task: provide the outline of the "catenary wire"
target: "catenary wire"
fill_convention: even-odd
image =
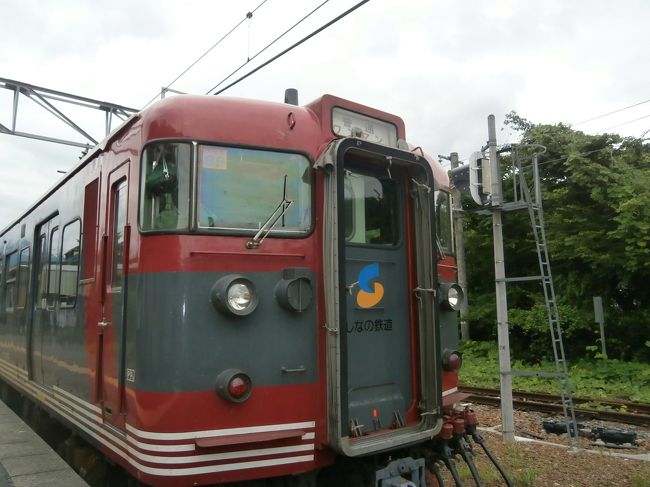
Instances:
[[[284,55],[337,22],[370,1],[371,0],[363,0],[327,23],[323,25],[297,42],[249,72],[213,94],[214,95],[218,95],[247,78],[261,69],[275,61]]]
[[[611,150],[611,147],[603,147],[603,148],[565,156],[551,160],[546,161],[538,163],[538,167],[546,164],[568,160],[569,157],[575,156],[583,156],[588,155],[606,150]],[[599,133],[613,128],[631,123],[648,118],[650,118],[650,114],[642,117],[618,124],[599,131],[597,132]],[[586,121],[579,123],[585,123],[588,121],[603,117],[616,112],[620,111],[648,102],[650,100],[646,100],[622,109],[602,115]],[[467,162],[469,158],[459,159],[459,163],[463,162]],[[511,144],[503,144],[504,147]],[[650,132],[649,130],[644,133]],[[516,146],[516,143],[512,144]],[[574,124],[574,126],[578,124]]]
[[[250,57],[243,63],[214,86],[206,92],[206,95],[215,90],[234,75],[236,73],[253,60],[273,45],[278,41],[308,18],[323,6],[330,1],[329,0],[325,0],[296,23],[268,44],[254,55]]]
[[[614,125],[598,131],[599,132],[603,132],[611,129],[614,128],[629,124],[634,122],[648,118],[650,118],[650,114],[645,116],[641,117],[631,120],[621,123]]]
[[[581,121],[572,125],[572,127],[596,120],[631,108],[650,102],[650,99],[649,99],[615,110],[598,116],[585,120]]]
[[[215,48],[228,37],[247,20],[249,20],[255,12],[265,4],[269,0],[263,0],[251,11],[247,12],[243,19],[241,20],[216,42],[192,63],[180,74],[172,81],[166,85],[166,89],[170,87],[183,76]],[[143,109],[147,107],[151,103],[158,98],[159,94],[157,94],[144,105]]]
[[[610,146],[601,148],[576,154],[572,154],[551,160],[545,161],[538,163],[538,166],[540,166],[555,162],[565,161],[574,156],[584,156],[589,155],[607,150],[612,150]]]

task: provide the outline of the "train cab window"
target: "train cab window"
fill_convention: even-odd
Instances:
[[[140,226],[143,231],[187,230],[189,219],[191,146],[186,143],[172,143],[167,142],[151,144],[144,150],[142,161],[141,196],[140,213]]]
[[[16,285],[18,270],[18,252],[15,251],[7,255],[6,260],[6,271],[5,292],[6,290],[5,299],[6,311],[13,311],[16,299]]]
[[[308,159],[299,154],[239,148],[208,146],[199,146],[198,159],[198,225],[200,229],[242,230],[257,231],[268,222],[271,226],[271,234],[305,234],[311,229],[311,176]],[[283,201],[291,201],[290,205],[282,211]]]
[[[398,189],[397,182],[393,179],[368,175],[346,169],[344,184],[344,225],[346,241],[350,243],[395,246],[399,243],[398,202]]]
[[[75,220],[64,227],[62,238],[62,249],[61,256],[59,294],[59,302],[60,308],[71,308],[75,306],[77,298],[77,289],[79,272],[80,258],[81,225],[79,220]]]
[[[30,249],[29,246],[20,251],[20,259],[18,268],[16,297],[15,308],[20,309],[24,309],[26,306],[29,281]]]
[[[435,194],[436,230],[437,232],[438,244],[443,252],[447,254],[453,253],[452,215],[451,210],[451,204],[450,195],[448,192],[437,190]]]

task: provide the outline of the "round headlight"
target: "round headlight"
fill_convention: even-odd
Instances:
[[[447,298],[451,307],[455,310],[459,308],[461,298],[460,293],[458,289],[452,286],[449,290]]]
[[[257,306],[258,302],[258,297],[252,282],[246,278],[240,275],[229,275],[223,277],[216,282],[212,288],[210,294],[210,300],[217,310],[228,315],[243,316],[247,315],[253,312]]]
[[[230,308],[235,311],[242,311],[251,306],[253,294],[250,288],[244,283],[240,282],[236,282],[231,284],[227,291],[227,301]]]
[[[443,283],[441,286],[441,304],[448,309],[454,311],[458,311],[461,307],[463,303],[464,297],[464,293],[462,289],[458,284],[454,283]]]

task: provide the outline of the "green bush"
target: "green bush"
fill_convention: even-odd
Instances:
[[[625,362],[617,360],[591,359],[584,358],[569,363],[569,375],[573,393],[577,397],[605,398],[637,401],[650,403],[650,366],[641,362]],[[478,387],[499,387],[499,360],[497,343],[493,342],[466,341],[462,344],[463,364],[460,373],[460,380],[465,384]],[[513,377],[513,389],[555,393],[559,392],[556,380],[536,377]],[[534,365],[526,364],[519,360],[512,360],[512,369],[520,370],[555,371],[555,362],[547,360]]]

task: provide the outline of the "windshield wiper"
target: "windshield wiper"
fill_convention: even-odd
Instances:
[[[287,185],[287,175],[284,176],[283,194],[282,200],[252,239],[246,243],[246,249],[257,249],[282,217],[284,227],[284,216],[288,209],[293,204],[292,200],[287,199],[286,195]]]

